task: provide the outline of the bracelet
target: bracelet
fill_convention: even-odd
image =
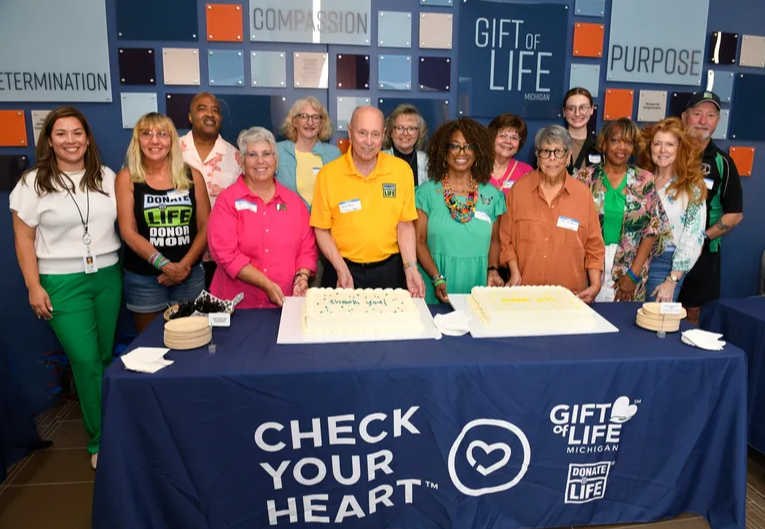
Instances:
[[[446,277],[442,274],[438,273],[432,277],[432,282],[433,286],[435,286],[441,282],[445,283],[446,281]]]
[[[296,284],[299,277],[301,276],[305,277],[306,281],[309,281],[310,277],[310,275],[304,272],[299,272],[297,273],[296,273],[293,279],[293,284]]]
[[[404,270],[406,270],[412,267],[416,267],[417,266],[417,262],[415,261],[408,261],[404,263]]]
[[[632,281],[636,284],[640,281],[639,279],[629,267],[627,270],[627,274]]]
[[[494,266],[489,266],[487,269],[487,273],[493,271],[498,272],[498,267]]]
[[[446,283],[445,279],[441,278],[433,282],[433,284],[434,288],[440,285],[441,284],[446,284]]]
[[[154,267],[158,269],[162,267],[158,265],[161,261],[167,259],[159,252],[155,252],[149,257],[148,262]]]

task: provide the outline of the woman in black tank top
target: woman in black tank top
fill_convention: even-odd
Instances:
[[[202,175],[183,164],[177,131],[169,118],[157,113],[150,113],[142,117],[134,128],[133,137],[129,146],[127,167],[118,173],[116,183],[119,228],[126,245],[124,261],[124,291],[127,308],[133,312],[139,334],[159,314],[173,304],[195,299],[204,287],[204,273],[200,263],[206,244],[207,219],[211,208]]]

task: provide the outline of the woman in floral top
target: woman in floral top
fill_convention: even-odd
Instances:
[[[597,147],[604,155],[603,163],[580,170],[575,177],[590,187],[598,211],[606,247],[605,270],[602,288],[595,301],[643,301],[646,295],[646,286],[651,258],[662,253],[666,243],[663,235],[669,233],[669,223],[654,186],[652,174],[628,163],[633,152],[639,149],[641,134],[636,124],[626,117],[605,124],[600,133]]]
[[[672,116],[644,131],[645,145],[640,154],[640,165],[654,173],[654,183],[671,226],[671,233],[665,251],[655,258],[650,269],[646,289],[650,300],[660,302],[676,302],[678,297],[685,274],[692,268],[700,255],[704,244],[706,213],[706,190],[700,163],[701,145],[688,135],[680,119]]]

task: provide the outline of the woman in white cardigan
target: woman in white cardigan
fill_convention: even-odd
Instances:
[[[428,180],[427,173],[428,158],[426,153],[422,150],[427,138],[427,127],[422,116],[414,105],[408,104],[400,104],[387,118],[385,124],[385,135],[383,145],[384,152],[395,156],[407,162],[412,169],[414,177],[414,185],[418,186]]]

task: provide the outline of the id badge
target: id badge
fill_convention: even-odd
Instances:
[[[557,224],[557,227],[559,227],[573,231],[578,231],[579,224],[578,220],[562,216],[559,216]]]
[[[88,274],[92,274],[97,272],[98,268],[96,260],[96,256],[92,255],[88,249],[86,254],[83,258],[85,273]]]

